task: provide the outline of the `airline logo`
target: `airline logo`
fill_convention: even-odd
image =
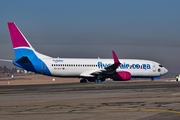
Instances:
[[[130,64],[123,62],[125,63],[121,63],[121,66],[120,64],[119,69],[145,69],[143,70],[151,69],[151,65],[149,64]],[[108,63],[110,64],[100,62],[96,63],[98,64],[98,68],[103,69],[101,68],[105,68],[112,65],[113,64]]]
[[[63,60],[55,59],[53,59],[53,62],[57,63],[62,62],[63,62]]]

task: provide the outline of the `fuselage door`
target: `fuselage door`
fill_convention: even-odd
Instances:
[[[153,64],[153,69],[152,67],[153,72],[156,72],[156,68],[157,69],[155,64]]]

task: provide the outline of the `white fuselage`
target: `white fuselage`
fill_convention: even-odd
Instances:
[[[77,59],[71,58],[73,59],[67,58],[48,58],[46,59],[42,59],[43,61],[49,69],[52,75],[56,76],[67,77],[88,77],[86,76],[92,77],[94,77],[90,75],[91,72],[101,70],[99,69],[103,69],[108,66],[114,63],[113,60],[114,59]],[[167,73],[167,69],[161,66],[161,68],[159,63],[153,61],[147,60],[128,59],[119,59],[119,60],[121,63],[120,67],[117,68],[116,72],[121,71],[126,71],[130,72],[132,77],[146,77],[161,76]]]

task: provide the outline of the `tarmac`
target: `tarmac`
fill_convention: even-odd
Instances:
[[[14,78],[6,78],[0,79],[0,120],[37,120],[41,119],[46,120],[90,120],[134,120],[150,120],[154,119],[163,120],[179,120],[180,116],[180,82],[176,82],[168,81],[171,79],[163,79],[158,81],[152,82],[149,80],[133,80],[125,82],[117,82],[109,80],[102,83],[79,83],[79,79],[61,78],[56,78],[54,82],[54,78],[38,75],[31,76],[21,76]]]

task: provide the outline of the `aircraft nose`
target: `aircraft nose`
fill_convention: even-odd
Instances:
[[[168,73],[168,69],[164,68],[164,74]]]

